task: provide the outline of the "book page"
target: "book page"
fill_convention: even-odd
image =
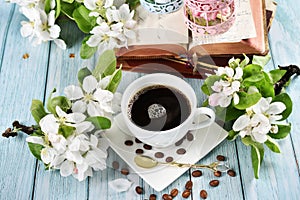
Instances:
[[[137,25],[135,29],[136,34],[136,38],[128,42],[128,46],[135,45],[171,44],[180,44],[186,48],[188,43],[188,30],[184,22],[183,8],[182,8],[175,12],[167,14],[162,14],[152,13],[146,10],[140,5],[136,10],[137,21]]]
[[[194,32],[192,34],[193,41],[190,45],[190,48],[197,45],[206,44],[219,43],[234,42],[238,42],[244,39],[252,38],[256,37],[256,33],[254,21],[252,15],[250,0],[235,0],[236,19],[232,27],[226,32],[222,34],[218,35],[201,35]]]

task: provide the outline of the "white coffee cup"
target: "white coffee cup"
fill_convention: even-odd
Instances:
[[[146,75],[139,78],[132,82],[126,89],[123,94],[121,105],[121,109],[124,121],[131,133],[133,135],[140,140],[145,143],[151,145],[155,147],[159,147],[164,148],[176,143],[179,140],[190,130],[195,130],[203,128],[208,126],[212,124],[215,119],[215,115],[214,111],[209,108],[203,107],[197,107],[197,99],[194,91],[192,87],[186,82],[182,79],[176,76],[168,74],[162,73],[155,73]],[[190,104],[191,111],[187,119],[177,126],[173,128],[168,130],[158,131],[153,131],[144,129],[136,125],[130,118],[128,114],[129,112],[129,104],[132,103],[132,98],[140,91],[145,88],[156,85],[162,85],[168,88],[174,88],[181,92],[188,100]],[[206,115],[210,117],[207,120],[195,123],[196,119],[200,115]]]

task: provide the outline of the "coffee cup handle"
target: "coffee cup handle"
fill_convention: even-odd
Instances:
[[[195,130],[209,126],[215,121],[215,113],[212,109],[204,107],[200,107],[202,108],[196,108],[196,110],[194,116],[194,122],[189,130]],[[205,120],[200,122],[196,122],[198,121],[197,118],[199,115],[205,115],[210,116]]]

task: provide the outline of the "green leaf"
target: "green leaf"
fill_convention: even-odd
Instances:
[[[276,153],[280,153],[281,152],[280,149],[279,145],[275,140],[270,137],[268,137],[268,139],[265,143],[268,148],[272,151]]]
[[[259,178],[259,173],[261,164],[263,160],[264,154],[264,149],[263,144],[253,141],[250,136],[245,136],[247,137],[242,138],[242,142],[247,146],[251,145],[251,151],[252,165],[254,172],[255,178]]]
[[[232,106],[234,105],[230,104],[227,108],[225,108],[218,106],[215,107],[216,111],[216,114],[218,117],[226,122],[236,119],[240,116],[244,114],[246,112],[243,110],[239,110]]]
[[[56,20],[59,16],[61,12],[61,0],[56,0],[55,14],[55,18]]]
[[[43,146],[42,145],[28,142],[28,146],[30,150],[30,151],[33,155],[35,157],[39,160],[41,160],[41,150],[45,147]],[[30,135],[32,136],[39,136],[39,135],[34,133],[32,134]]]
[[[243,82],[251,82],[250,85],[256,84],[254,83],[260,81],[265,78],[263,74],[261,73],[258,74],[256,74],[248,77],[243,80]]]
[[[52,114],[56,114],[56,106],[58,106],[65,112],[67,112],[71,107],[71,103],[69,99],[64,96],[60,96],[54,97],[52,99],[52,95],[56,90],[55,88],[50,95],[47,102],[47,107],[48,111],[52,113]]]
[[[73,20],[74,20],[73,15],[73,11],[78,7],[79,7],[80,4],[75,1],[72,4],[64,2],[65,1],[61,1],[61,12],[67,16],[69,18]]]
[[[81,69],[78,71],[78,80],[81,85],[83,84],[83,79],[88,76],[92,74],[92,72],[86,67]]]
[[[61,0],[64,2],[71,4],[75,1],[73,0]]]
[[[58,130],[58,134],[63,135],[66,139],[73,134],[76,129],[77,128],[65,125],[60,125]]]
[[[231,129],[228,133],[227,139],[231,141],[235,140],[238,135],[239,135],[239,132],[236,132],[232,130]]]
[[[256,64],[261,66],[265,66],[270,60],[271,58],[270,54],[265,55],[267,56],[260,56],[254,55],[252,60],[252,64]]]
[[[251,76],[253,76],[257,75],[261,73],[263,68],[259,65],[251,64],[249,65],[247,65],[243,70],[243,79],[245,79]]]
[[[113,92],[114,94],[117,89],[122,77],[122,71],[120,67],[119,69],[114,72],[107,87],[106,86],[106,90],[108,90],[112,92],[112,94]]]
[[[272,133],[267,134],[272,138],[277,139],[282,139],[284,138],[290,133],[291,129],[291,125],[290,123],[286,125],[277,125],[278,127],[278,132],[276,134]]]
[[[140,0],[126,0],[126,3],[129,4],[130,10],[135,10],[138,6],[139,4],[140,6]]]
[[[93,75],[99,79],[109,75],[111,75],[115,72],[116,68],[116,59],[115,52],[112,50],[105,50],[100,56],[98,60],[98,62],[95,68],[92,73]]]
[[[111,126],[111,122],[108,118],[100,116],[95,116],[97,117],[89,117],[85,120],[88,121],[92,122],[92,123],[96,128],[100,130],[109,129]]]
[[[45,12],[48,14],[51,10],[51,0],[45,0],[44,5],[45,3],[44,8]]]
[[[209,95],[214,92],[211,88],[211,86],[213,86],[215,82],[220,80],[221,78],[221,77],[216,75],[212,75],[208,77],[207,77],[204,82],[204,83],[201,88],[201,90],[202,90],[204,94]]]
[[[39,100],[33,99],[31,105],[30,110],[33,117],[37,124],[39,124],[40,120],[45,116],[47,115],[47,112],[46,112],[42,102]]]
[[[244,59],[240,64],[239,66],[242,68],[243,68],[249,64],[250,60],[244,53],[243,56],[244,54]]]
[[[249,94],[245,92],[237,92],[237,93],[239,97],[239,102],[236,106],[235,104],[234,107],[240,110],[244,110],[257,103],[261,97],[261,95],[262,94],[258,93]]]
[[[90,11],[83,5],[81,5],[73,11],[73,17],[78,26],[81,31],[85,33],[89,33],[94,27],[96,24],[96,17],[90,17],[89,15]]]
[[[271,81],[273,85],[279,81],[286,72],[286,70],[276,69],[271,71],[270,70],[269,75],[270,77],[272,81]]]
[[[282,120],[283,120],[287,119],[289,115],[290,115],[292,111],[293,103],[290,97],[287,93],[280,93],[280,94],[274,97],[273,102],[281,102],[285,104],[286,108],[282,113],[281,115],[282,115],[281,121]]]
[[[97,47],[91,47],[87,44],[86,43],[90,37],[91,36],[88,36],[83,39],[80,51],[80,55],[82,59],[87,59],[93,56],[97,50]]]

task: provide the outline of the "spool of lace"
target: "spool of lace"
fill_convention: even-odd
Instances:
[[[155,13],[161,14],[174,12],[181,8],[183,4],[183,0],[140,0],[141,5],[147,10],[150,12]]]
[[[206,34],[211,35],[215,35],[224,33],[230,29],[233,24],[235,20],[235,7],[234,0],[185,0],[184,5],[184,10],[185,22],[189,29],[194,32],[204,35]]]

